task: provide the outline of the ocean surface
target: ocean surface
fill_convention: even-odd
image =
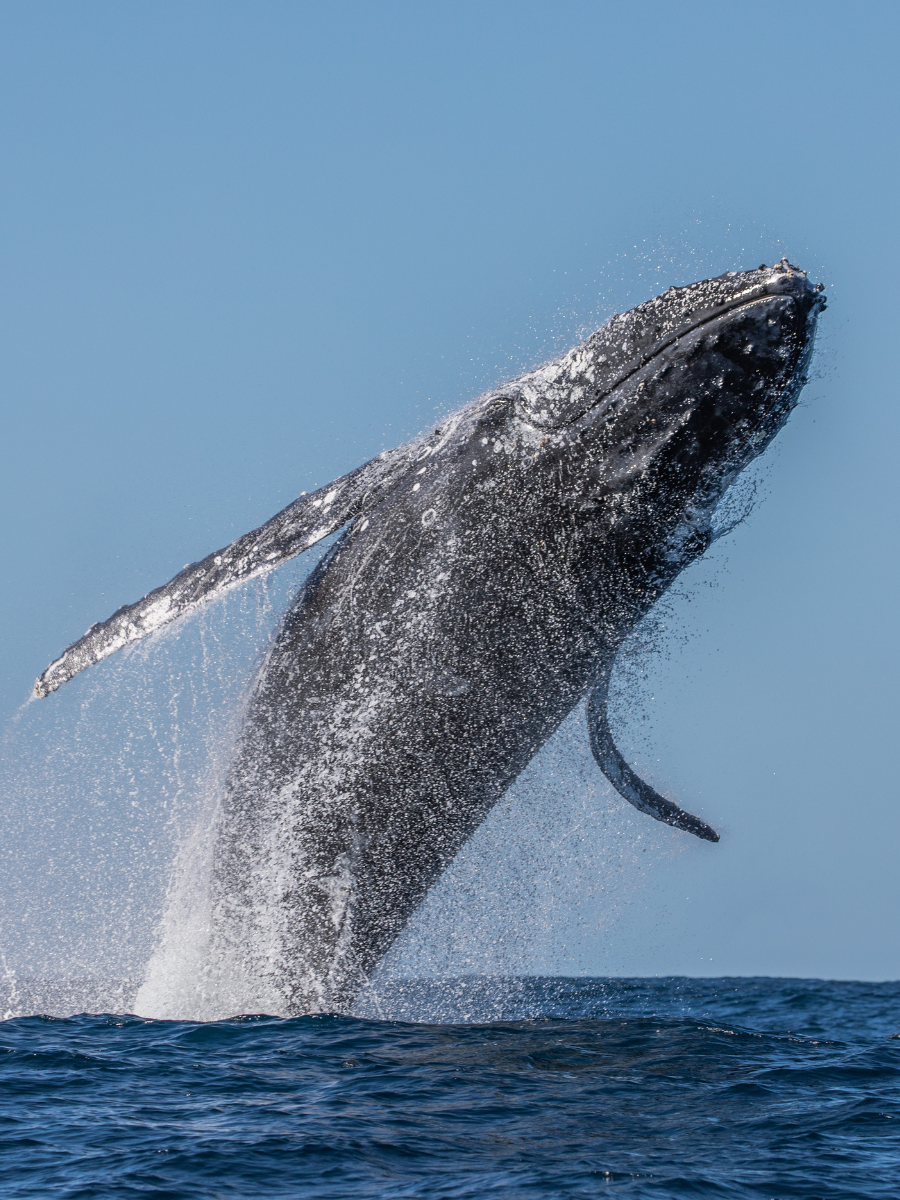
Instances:
[[[355,1015],[282,1019],[250,1015],[213,1023],[149,1020],[127,1015],[17,1016],[0,1023],[0,1116],[2,1197],[305,1197],[327,1200],[354,1198],[598,1197],[892,1198],[900,1197],[900,983],[829,982],[783,979],[468,979],[388,983],[364,996]]]

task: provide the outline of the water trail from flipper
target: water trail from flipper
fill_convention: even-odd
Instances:
[[[301,563],[238,590],[151,639],[81,675],[48,699],[24,705],[7,727],[0,750],[0,948],[6,963],[0,985],[0,1006],[12,1014],[132,1010],[149,960],[154,963],[157,995],[160,989],[159,954],[184,977],[202,927],[203,880],[219,793],[250,684],[281,613],[311,564]]]

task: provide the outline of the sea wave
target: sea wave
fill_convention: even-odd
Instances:
[[[812,1197],[872,1200],[897,1196],[900,1128],[900,984],[761,979],[688,980],[476,979],[396,981],[360,1001],[391,1016],[243,1017],[206,1024],[112,1015],[18,1016],[0,1024],[1,1111],[5,1197],[45,1196],[346,1197],[593,1197],[610,1191],[624,1197]]]

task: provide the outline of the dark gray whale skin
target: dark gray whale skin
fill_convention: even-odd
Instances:
[[[711,517],[726,488],[782,427],[803,385],[823,294],[786,260],[774,267],[733,273],[667,293],[612,320],[563,358],[481,397],[427,434],[296,502],[267,524],[91,630],[43,674],[35,689],[44,696],[83,667],[340,528],[346,531],[306,583],[282,624],[252,695],[224,798],[212,877],[217,950],[241,972],[265,976],[288,1012],[345,1011],[435,880],[572,708],[588,695],[589,736],[596,759],[615,787],[641,811],[708,840],[719,840],[710,826],[663,798],[633,773],[614,746],[606,714],[606,692],[617,649],[686,565],[704,552],[711,540]]]

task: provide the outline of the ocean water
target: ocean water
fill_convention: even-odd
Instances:
[[[388,982],[362,996],[354,1016],[241,1017],[210,1023],[150,1020],[127,1015],[17,1016],[0,1023],[0,1117],[2,1197],[302,1197],[343,1200],[353,1197],[439,1198],[526,1197],[737,1197],[869,1200],[900,1197],[900,984],[772,979],[470,979]],[[65,1009],[65,984],[43,991],[48,1006]],[[16,984],[19,1005],[38,998],[40,985]]]

